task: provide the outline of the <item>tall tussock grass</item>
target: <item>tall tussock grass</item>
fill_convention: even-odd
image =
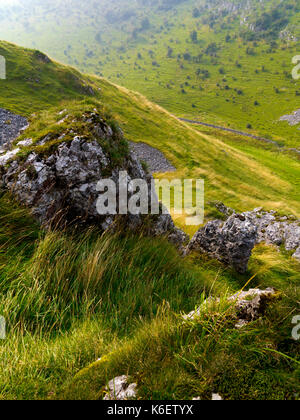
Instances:
[[[21,327],[30,331],[53,331],[69,328],[74,319],[101,312],[108,314],[118,330],[123,323],[126,331],[126,319],[130,319],[134,316],[150,316],[155,314],[157,307],[165,298],[172,301],[173,310],[179,310],[187,306],[189,295],[195,297],[203,290],[201,276],[179,257],[175,249],[166,242],[147,238],[116,234],[101,234],[95,227],[84,231],[53,231],[43,232],[34,230],[34,222],[28,224],[23,220],[25,212],[21,210],[14,214],[15,222],[8,239],[7,234],[9,227],[3,214],[0,238],[0,254],[3,264],[0,276],[2,297],[0,304],[0,312],[8,321],[9,328]],[[20,249],[16,249],[19,240],[23,243]]]
[[[1,194],[0,201],[0,313],[7,321],[7,338],[0,341],[0,399],[59,398],[102,398],[106,382],[116,375],[128,374],[138,383],[141,397],[158,399],[189,398],[200,395],[209,399],[212,391],[222,391],[226,398],[281,399],[294,399],[299,373],[299,347],[291,338],[291,319],[299,307],[299,264],[286,255],[281,254],[275,249],[261,245],[255,249],[246,275],[238,275],[221,264],[199,255],[182,258],[173,246],[165,240],[133,235],[128,233],[103,234],[95,227],[43,231],[23,208],[14,203],[9,195]],[[190,312],[197,307],[209,296],[225,297],[245,287],[274,287],[280,291],[281,300],[272,305],[265,316],[241,332],[235,329],[233,316],[222,308],[204,313],[202,318],[192,323],[184,323],[181,314]],[[77,374],[100,357],[102,361]]]

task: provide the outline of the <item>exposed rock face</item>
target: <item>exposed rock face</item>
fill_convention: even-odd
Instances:
[[[279,120],[280,121],[286,121],[290,124],[288,125],[294,126],[300,123],[300,109],[299,109],[294,112],[294,113],[287,115],[282,116]]]
[[[300,246],[299,246],[296,251],[293,255],[293,257],[299,261],[300,261]]]
[[[282,244],[287,251],[296,251],[292,256],[300,261],[300,220],[299,220],[292,216],[282,216],[274,211],[267,212],[260,208],[258,208],[251,211],[243,213],[242,214],[248,222],[257,227],[256,245],[263,242],[270,245],[281,246]],[[218,204],[218,210],[227,216],[229,212],[233,211],[232,209],[228,209],[225,205]]]
[[[292,256],[300,261],[299,254],[300,256],[300,221],[292,217],[284,217],[280,216],[275,212],[265,212],[259,209],[252,212],[246,212],[245,215],[253,224],[257,226],[258,230],[257,243],[265,242],[267,244],[279,246],[283,245],[287,251],[296,251]]]
[[[226,216],[228,217],[234,214],[236,214],[235,210],[231,209],[232,208],[227,207],[221,202],[214,202],[215,207],[222,213]]]
[[[34,57],[41,62],[45,64],[47,64],[51,63],[51,61],[48,56],[41,52],[37,50],[34,53]]]
[[[274,211],[270,212],[266,212],[261,209],[255,209],[254,211],[243,213],[246,218],[258,228],[257,243],[266,242],[267,244],[278,245],[276,246],[284,245],[285,249],[288,251],[296,250],[300,245],[300,221],[293,217],[281,216]]]
[[[223,401],[223,399],[220,395],[220,394],[213,393],[212,396],[212,401]]]
[[[192,239],[188,246],[188,251],[195,250],[206,253],[224,263],[233,266],[238,272],[243,273],[247,272],[248,263],[252,250],[255,246],[257,234],[257,227],[248,221],[244,216],[240,215],[234,214],[224,223],[218,220],[212,221],[198,231]]]
[[[265,212],[260,208],[240,214],[236,214],[234,210],[225,206],[223,203],[215,203],[216,208],[228,218],[225,223],[220,220],[210,221],[205,227],[200,229],[192,239],[187,248],[187,252],[195,250],[205,253],[228,265],[233,266],[238,272],[243,273],[247,272],[248,262],[255,245],[264,242],[270,245],[280,246],[283,245],[287,251],[295,251],[292,256],[300,261],[300,221],[294,217],[280,216],[275,211]]]
[[[232,303],[237,316],[237,322],[235,326],[238,330],[239,329],[245,326],[250,322],[256,320],[265,314],[267,307],[278,295],[273,288],[267,288],[266,290],[256,289],[251,289],[248,291],[239,292],[228,298],[228,302]],[[187,315],[183,316],[185,320],[194,320],[200,317],[203,312],[207,309],[209,305],[220,304],[220,299],[209,298],[196,310]]]
[[[129,384],[128,380],[128,376],[124,375],[123,376],[117,377],[110,381],[108,385],[108,388],[106,388],[107,394],[104,398],[104,400],[128,400],[135,399],[137,395],[137,389],[136,391],[137,385],[136,383]]]
[[[170,239],[179,246],[186,238],[185,234],[175,227],[170,214],[161,214],[150,216],[145,216],[140,213],[118,216],[119,205],[115,208],[117,213],[99,214],[97,203],[100,194],[97,188],[98,182],[104,179],[114,181],[118,188],[120,181],[119,174],[126,171],[127,175],[126,186],[128,195],[126,205],[135,192],[129,189],[130,181],[140,179],[146,181],[148,188],[148,206],[152,201],[158,201],[156,194],[151,188],[153,179],[151,175],[145,172],[135,155],[128,150],[128,146],[120,130],[112,127],[103,121],[100,115],[93,113],[85,113],[77,124],[82,124],[85,135],[80,135],[70,128],[67,132],[60,133],[54,138],[49,134],[33,145],[31,138],[18,143],[16,148],[0,156],[0,169],[4,186],[14,194],[19,201],[31,209],[33,214],[42,224],[47,225],[61,221],[93,223],[99,225],[105,231],[118,221],[125,223],[125,227],[134,230],[146,229],[148,233],[155,236],[170,235]],[[29,152],[24,159],[17,159],[16,154],[23,148]],[[117,188],[117,204],[119,197]]]

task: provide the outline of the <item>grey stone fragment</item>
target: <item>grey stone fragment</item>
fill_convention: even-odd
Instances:
[[[245,321],[250,322],[258,318],[263,315],[266,309],[267,305],[272,299],[276,294],[275,290],[273,288],[269,288],[265,290],[255,289],[251,289],[248,291],[239,292],[231,297],[230,296],[229,301],[235,303],[235,308],[237,312],[239,319]]]
[[[195,250],[206,253],[212,257],[217,259],[222,262],[235,268],[240,273],[246,273],[248,266],[248,262],[256,242],[257,232],[257,227],[254,225],[242,215],[235,214],[230,216],[225,223],[217,220],[209,222],[207,224],[204,228],[200,228],[199,230],[192,239],[188,246],[188,252]]]
[[[299,253],[300,243],[300,220],[292,216],[281,216],[274,210],[268,212],[263,210],[261,207],[252,211],[241,213],[252,225],[257,227],[257,231],[256,244],[264,242],[269,245],[279,246],[283,245],[287,251],[296,251],[292,256],[300,261]],[[221,208],[223,213],[226,214],[232,210],[221,203],[221,205],[215,206],[219,209]]]
[[[293,255],[293,257],[299,261],[300,263],[300,246],[299,246],[296,251]]]
[[[124,375],[115,378],[110,381],[108,385],[108,388],[106,388],[107,393],[105,397],[104,396],[104,400],[131,400],[136,398],[137,396],[137,384],[133,383],[129,384],[128,380],[128,376]]]
[[[277,295],[276,291],[272,288],[268,288],[263,290],[257,288],[246,291],[239,292],[227,299],[232,304],[237,315],[238,320],[235,327],[239,329],[251,322],[263,316],[268,305]],[[183,315],[185,320],[195,320],[201,316],[207,309],[219,304],[220,304],[220,299],[210,297],[198,308],[187,315]]]

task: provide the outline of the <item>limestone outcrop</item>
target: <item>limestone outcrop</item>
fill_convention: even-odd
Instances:
[[[248,262],[256,242],[257,232],[257,227],[250,222],[242,215],[235,214],[230,216],[225,223],[219,220],[211,221],[203,228],[199,229],[192,239],[187,248],[188,252],[193,251],[199,251],[207,254],[213,258],[215,258],[222,262],[235,268],[240,273],[246,273],[248,266]]]
[[[234,267],[239,273],[245,273],[248,267],[248,263],[254,246],[260,243],[282,247],[287,251],[292,253],[294,258],[300,261],[300,220],[292,216],[283,216],[274,211],[267,212],[260,208],[250,211],[238,214],[232,209],[227,207],[222,203],[214,203],[217,209],[228,218],[226,221],[218,220],[209,221],[205,226],[199,229],[190,242],[186,249],[186,253],[193,251],[204,253],[228,265]]]
[[[26,139],[16,144],[9,150],[0,154],[0,172],[2,184],[7,189],[24,205],[31,209],[33,215],[42,224],[48,226],[62,222],[75,223],[90,223],[95,224],[105,231],[120,222],[125,229],[143,231],[154,236],[167,236],[174,243],[180,247],[187,237],[183,232],[176,228],[169,213],[162,211],[162,207],[152,187],[153,181],[152,175],[145,170],[133,152],[131,152],[121,130],[117,127],[108,123],[96,112],[86,112],[81,116],[76,118],[68,116],[58,123],[66,127],[69,118],[71,124],[67,129],[63,127],[60,133],[54,135],[50,133],[34,142],[30,139]],[[140,203],[140,209],[134,212],[128,211],[125,215],[120,210],[120,184],[125,183],[126,197],[122,198],[123,206],[129,209],[129,204],[136,192],[130,182],[137,179],[146,182],[146,210],[145,203]],[[108,207],[106,214],[99,211],[100,181],[113,182],[116,188],[115,207],[113,211]],[[154,202],[158,209],[158,214],[151,215],[150,206]],[[126,174],[126,179],[121,180],[120,173]]]
[[[272,288],[268,288],[263,290],[257,288],[255,289],[251,289],[247,291],[241,291],[230,297],[227,300],[232,306],[236,314],[236,323],[235,327],[239,329],[245,327],[248,323],[258,319],[265,314],[268,305],[278,297],[278,293]],[[208,298],[199,308],[184,316],[184,320],[195,320],[211,306],[220,304],[220,299]]]

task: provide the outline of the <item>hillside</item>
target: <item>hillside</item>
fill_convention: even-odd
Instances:
[[[206,182],[206,202],[217,200],[224,201],[228,205],[241,211],[263,206],[269,210],[276,209],[299,216],[300,210],[298,199],[299,166],[297,156],[282,153],[275,147],[260,145],[255,141],[246,143],[250,153],[246,153],[220,141],[218,132],[213,136],[199,133],[195,128],[177,120],[166,111],[150,102],[140,95],[114,85],[103,79],[90,76],[84,76],[72,69],[53,62],[43,63],[36,52],[17,48],[10,44],[0,42],[0,53],[7,57],[9,71],[7,80],[1,82],[1,103],[3,107],[25,116],[51,106],[65,106],[62,100],[81,100],[93,104],[104,106],[118,121],[130,141],[142,141],[160,149],[178,170],[168,177],[203,177]]]
[[[134,2],[119,0],[113,4],[105,0],[96,3],[91,0],[82,5],[77,0],[44,2],[42,6],[36,0],[29,0],[25,3],[0,9],[1,22],[0,37],[27,46],[41,49],[61,61],[72,65],[84,72],[102,75],[114,82],[142,93],[177,116],[186,117],[237,129],[269,138],[292,147],[299,146],[298,126],[291,127],[285,122],[279,122],[280,117],[298,110],[298,82],[292,79],[292,58],[299,53],[299,7],[297,1],[293,0],[283,3],[278,0],[251,1],[241,0],[225,2],[217,0],[147,1],[141,0]]]
[[[247,274],[238,274],[232,269],[203,255],[193,254],[182,259],[171,244],[165,240],[120,233],[100,235],[99,228],[59,231],[42,229],[23,207],[19,205],[2,188],[0,198],[1,215],[0,242],[0,313],[8,319],[8,337],[0,343],[0,399],[101,399],[108,381],[117,375],[127,374],[138,383],[140,399],[189,399],[199,396],[203,399],[211,399],[212,392],[219,392],[225,399],[294,399],[299,390],[299,346],[291,337],[291,318],[299,306],[299,263],[286,251],[262,244],[254,249]],[[29,137],[36,141],[59,128],[62,111],[72,114],[95,109],[106,118],[119,124],[128,140],[146,143],[163,151],[178,171],[155,176],[171,178],[201,177],[206,180],[206,220],[221,216],[210,201],[219,200],[239,211],[260,207],[300,218],[299,191],[300,167],[297,155],[284,152],[274,146],[228,134],[220,136],[218,132],[203,133],[178,120],[167,111],[138,94],[96,76],[86,76],[71,68],[50,60],[42,53],[0,41],[0,54],[6,57],[9,71],[7,80],[0,80],[1,107],[29,118],[30,125],[19,140]],[[234,329],[235,316],[225,298],[245,287],[275,288],[281,298],[270,304],[265,315],[251,323],[241,331]],[[207,308],[201,319],[184,323],[180,314],[192,311],[210,296],[222,298],[216,307]],[[175,221],[183,227],[181,218]]]

